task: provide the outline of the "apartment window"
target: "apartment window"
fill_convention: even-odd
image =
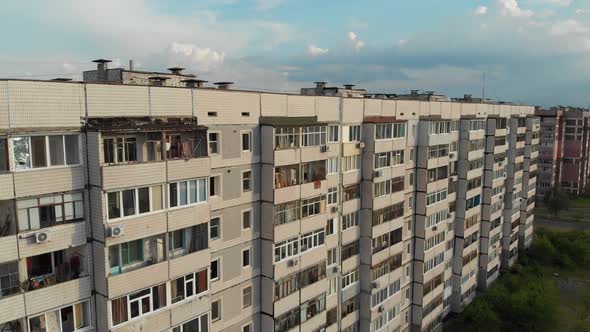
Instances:
[[[88,301],[66,306],[61,308],[29,319],[29,329],[31,332],[42,331],[46,331],[48,326],[56,326],[59,330],[64,332],[69,331],[77,331],[85,329],[91,326],[90,319],[90,303]],[[22,331],[19,329],[6,329],[6,331]]]
[[[428,183],[429,183],[445,179],[448,177],[448,166],[444,166],[440,167],[431,169],[428,169],[427,175]]]
[[[185,237],[186,233],[184,229],[179,230],[173,231],[169,233],[169,250],[172,252],[184,249],[186,241]]]
[[[275,282],[275,289],[274,293],[275,301],[277,301],[290,295],[299,290],[300,286],[299,285],[300,279],[298,273],[294,273]]]
[[[103,153],[104,163],[109,164],[138,162],[137,149],[137,138],[133,136],[121,136],[119,137],[108,137],[103,139]]]
[[[326,227],[326,236],[334,234],[336,229],[336,223],[334,218],[329,218],[331,219],[328,219]]]
[[[327,200],[327,204],[330,205],[337,204],[338,190],[337,192],[338,188],[337,187],[333,187],[328,189]]]
[[[251,265],[251,250],[250,248],[246,248],[248,249],[242,250],[242,266],[243,268],[248,267]]]
[[[210,226],[210,239],[212,240],[219,239],[221,235],[221,221],[220,217],[216,217],[211,219],[209,224]]]
[[[252,323],[249,323],[245,325],[242,327],[242,332],[252,332]]]
[[[400,311],[400,304],[398,303],[397,305],[390,309],[371,321],[371,331],[377,331],[383,328],[384,327],[396,317],[399,315]],[[425,329],[425,331],[430,331],[430,329]]]
[[[372,273],[372,280],[374,281],[387,274],[401,267],[402,254],[400,253],[383,261],[371,267]]]
[[[250,132],[242,132],[242,151],[252,151],[252,133]]]
[[[251,305],[252,303],[252,287],[250,286],[247,287],[242,289],[242,308],[245,308]]]
[[[444,252],[440,253],[434,257],[428,260],[424,263],[424,273],[425,273],[431,270],[444,262]]]
[[[165,258],[165,234],[122,243],[114,245],[108,247],[109,251],[109,257],[110,275],[116,275],[143,267],[147,265],[162,262]]]
[[[216,321],[222,318],[222,314],[221,312],[222,308],[221,303],[221,299],[219,299],[217,300],[212,302],[211,307],[212,305],[211,313],[211,317],[212,321]]]
[[[326,295],[329,296],[337,293],[338,287],[337,278],[332,278],[328,280],[328,285]]]
[[[215,281],[220,279],[220,274],[221,262],[220,258],[218,258],[211,261],[210,268],[210,277],[211,281]]]
[[[338,157],[329,157],[331,158],[327,159],[327,174],[333,174],[338,173]]]
[[[471,120],[469,124],[469,130],[472,131],[485,130],[485,120]]]
[[[17,262],[8,263],[0,264],[0,291],[1,297],[9,296],[20,291],[18,264]]]
[[[209,153],[212,154],[219,154],[220,152],[220,133],[215,132],[211,132],[208,134],[209,142]]]
[[[111,301],[111,309],[112,325],[115,326],[135,318],[143,316],[149,313],[160,309],[166,306],[167,298],[166,284],[162,284],[139,291],[119,298]]]
[[[343,231],[353,227],[358,226],[359,222],[359,212],[357,211],[352,213],[344,215],[343,214],[342,221],[342,229]]]
[[[170,259],[182,256],[208,248],[209,232],[209,225],[206,223],[201,224],[178,230],[169,233],[169,240],[175,247],[170,246],[169,251],[169,257]]]
[[[302,235],[300,241],[300,253],[307,252],[305,251],[311,250],[322,245],[324,245],[325,241],[325,230],[323,227],[322,229],[312,232],[307,233]]]
[[[390,124],[375,124],[375,140],[385,139],[400,138],[405,137],[406,123],[394,123]]]
[[[449,155],[449,144],[443,144],[441,145],[437,145],[428,147],[428,155],[429,159],[436,158],[444,157]]]
[[[18,221],[18,225],[19,231],[23,231],[34,230],[71,222],[79,221],[84,219],[84,206],[82,193],[72,193],[68,194],[63,194],[47,196],[23,200],[19,200],[16,202]]]
[[[302,139],[302,146],[317,146],[326,144],[327,127],[323,126],[314,126],[312,127],[307,127],[303,128]]]
[[[274,247],[275,255],[275,263],[295,256],[299,254],[299,237],[295,237],[290,239],[276,243]]]
[[[375,154],[374,169],[378,169],[402,164],[404,163],[404,151],[402,150],[380,153]]]
[[[300,309],[301,315],[301,323],[302,323],[314,317],[325,310],[325,294],[323,294],[318,297],[309,300],[301,305]]]
[[[439,202],[446,199],[447,197],[447,189],[443,189],[443,190],[438,191],[427,195],[426,200],[427,206],[429,206]]]
[[[209,179],[209,196],[211,197],[216,196],[220,196],[221,192],[221,175],[214,175],[216,176],[211,176]]]
[[[404,202],[396,204],[377,210],[373,211],[373,227],[378,225],[395,219],[403,216],[404,212]]]
[[[175,327],[170,332],[205,332],[209,331],[208,324],[209,324],[208,320],[208,316],[209,315],[205,314],[192,320]]]
[[[275,129],[275,149],[279,150],[284,149],[291,149],[299,147],[299,139],[300,137],[299,128],[280,127]]]
[[[397,293],[401,290],[401,280],[399,279],[387,285],[386,285],[371,296],[371,307],[373,308],[379,305],[384,302],[389,298]]]
[[[242,230],[248,230],[251,228],[252,220],[252,210],[245,210],[247,211],[242,211]]]
[[[326,276],[326,265],[324,261],[320,263],[312,266],[300,272],[299,271],[300,288],[303,288],[313,284],[319,281],[319,280],[323,280]]]
[[[431,121],[429,127],[429,134],[446,134],[450,133],[450,122],[448,121]]]
[[[485,145],[485,139],[477,139],[475,140],[470,140],[469,143],[468,150],[471,151],[479,150],[484,149]]]
[[[182,301],[191,297],[202,293],[208,290],[208,286],[207,269],[201,271],[189,274],[171,281],[170,283],[171,285],[171,303],[176,303]]]
[[[378,182],[374,182],[374,197],[376,198],[382,196],[387,195],[391,193],[391,180],[389,179],[384,181]]]
[[[361,166],[360,159],[360,155],[355,155],[351,156],[346,156],[342,158],[342,172],[346,172],[360,169],[360,164]]]
[[[332,125],[328,126],[328,142],[333,143],[335,143],[339,141],[339,126],[335,125]]]
[[[342,199],[344,202],[355,199],[359,199],[361,196],[361,187],[360,183],[356,183],[356,184],[349,185],[343,188],[342,197]]]
[[[313,198],[302,200],[301,207],[302,212],[301,213],[301,217],[304,218],[323,213],[325,212],[325,196],[321,196]]]
[[[344,289],[351,285],[355,284],[359,279],[359,274],[358,269],[356,269],[342,276],[341,283],[341,289]]]
[[[332,248],[328,250],[327,255],[327,265],[330,266],[337,263],[337,250],[336,248]]]
[[[247,192],[252,191],[252,171],[245,171],[243,172],[242,173],[242,188],[243,192]]]
[[[342,259],[343,261],[349,258],[359,254],[359,244],[358,240],[353,242],[345,245],[343,245],[341,255],[342,253]]]
[[[467,199],[466,208],[466,210],[476,207],[480,205],[480,195],[477,195],[469,199]]]
[[[349,142],[356,142],[361,140],[361,126],[359,125],[348,126],[349,134]]]
[[[12,139],[13,149],[13,157],[15,170],[21,170],[35,168],[39,168],[54,167],[68,165],[76,165],[80,164],[79,140],[79,135],[53,135],[49,136],[38,136],[16,137]]]
[[[484,163],[483,158],[478,159],[469,161],[468,170],[470,171],[476,169],[482,168]]]
[[[446,209],[439,211],[427,216],[426,221],[426,228],[428,228],[436,225],[448,219],[449,215],[449,209]]]
[[[300,202],[299,200],[293,201],[279,204],[274,206],[274,221],[275,225],[279,225],[288,223],[299,219],[301,214],[301,207]]]
[[[274,330],[276,332],[289,331],[293,329],[299,325],[301,318],[301,314],[300,309],[301,308],[297,307],[284,313],[279,316],[275,317]]]
[[[0,138],[0,172],[3,171],[8,171],[9,169],[8,160],[8,156],[7,139],[3,138]]]
[[[171,208],[179,206],[184,206],[197,203],[204,202],[207,200],[207,182],[205,178],[199,178],[186,181],[175,182],[169,184],[169,205]]]
[[[427,238],[425,242],[425,246],[424,250],[426,251],[444,242],[445,240],[445,236],[446,232],[444,231],[439,233],[438,233],[431,237]]]
[[[359,303],[360,305],[359,296],[357,295],[348,300],[342,304],[342,307],[341,318],[343,318],[354,312],[359,309]],[[358,324],[354,324],[347,328],[342,331],[343,332],[357,332],[357,328]]]

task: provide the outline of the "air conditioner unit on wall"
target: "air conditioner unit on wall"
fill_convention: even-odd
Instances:
[[[331,208],[331,212],[333,213],[337,213],[338,211],[338,206],[332,206]]]
[[[287,264],[290,267],[296,266],[298,263],[298,261],[293,259],[292,259],[288,261]]]
[[[383,172],[379,170],[378,170],[374,172],[374,178],[377,178],[382,176],[383,174]]]
[[[364,142],[360,142],[356,144],[356,147],[360,149],[364,148],[365,147],[365,143]]]
[[[379,288],[379,283],[377,282],[372,282],[372,288],[375,289]]]
[[[109,236],[112,237],[118,237],[124,235],[124,226],[120,225],[116,225],[109,228]]]
[[[42,243],[48,242],[49,240],[49,232],[45,231],[43,232],[39,232],[35,233],[35,242],[39,244]]]
[[[455,153],[449,153],[449,158],[454,158],[455,157]]]
[[[332,266],[332,273],[338,273],[339,269],[339,268],[338,266],[334,266],[333,268]]]
[[[323,152],[328,152],[329,150],[329,146],[325,145],[322,145],[320,149],[322,153]]]

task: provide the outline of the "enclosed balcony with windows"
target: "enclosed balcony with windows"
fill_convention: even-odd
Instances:
[[[82,192],[67,193],[43,196],[39,197],[19,200],[16,201],[16,207],[18,223],[18,231],[23,232],[37,230],[65,224],[79,222],[85,220],[84,197]],[[2,211],[2,204],[0,201],[0,211]]]
[[[88,255],[86,245],[77,247],[51,252],[26,258],[27,280],[21,284],[24,290],[29,291],[47,287],[81,278],[88,275]]]
[[[69,166],[75,166],[81,164],[81,148],[80,135],[77,133],[69,134],[55,134],[28,136],[17,136],[12,138],[12,151],[11,160],[15,171],[51,168]]]
[[[117,275],[136,270],[143,267],[159,263],[166,259],[165,240],[164,234],[147,238],[135,240],[114,245],[108,247],[108,257],[109,261],[110,275]]]
[[[205,127],[198,125],[195,119],[186,119],[174,118],[160,119],[144,118],[134,119],[108,118],[106,119],[90,119],[88,125],[91,130],[95,130],[101,132],[102,154],[101,164],[106,165],[131,164],[169,160],[188,159],[206,157],[208,153],[207,131]]]

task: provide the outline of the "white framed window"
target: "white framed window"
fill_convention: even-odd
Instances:
[[[429,130],[429,134],[433,135],[440,134],[446,134],[450,133],[450,121],[431,121],[430,123]]]
[[[390,179],[387,180],[379,182],[374,182],[374,196],[375,198],[386,195],[391,194],[391,188],[392,188]]]
[[[132,293],[113,300],[111,300],[111,320],[112,326],[116,326],[128,321],[144,316],[152,312],[158,311],[167,306],[168,302],[167,290],[166,283],[161,284]],[[176,284],[173,280],[172,285]],[[184,286],[182,286],[183,291],[184,293]]]
[[[428,260],[424,263],[424,273],[425,273],[431,270],[444,262],[444,252],[443,252]]]
[[[318,197],[302,200],[301,205],[301,218],[305,218],[325,212],[325,196],[320,196]]]
[[[252,295],[253,297],[252,291],[252,287],[250,286],[248,286],[242,289],[242,308],[244,308],[248,307],[252,305]]]
[[[331,157],[326,160],[327,165],[327,174],[333,174],[338,173],[338,168],[339,164],[338,161],[338,157]]]
[[[329,125],[328,128],[328,142],[330,143],[334,143],[339,142],[339,126],[337,125]]]
[[[356,269],[342,276],[341,289],[344,289],[356,283],[359,279],[359,274],[358,269]]]
[[[210,224],[209,222],[210,230],[210,239],[213,240],[220,239],[221,237],[221,217],[215,217],[210,219]]]
[[[343,231],[355,226],[358,226],[359,222],[359,212],[357,211],[352,213],[344,215],[343,214],[342,221],[342,229]]]
[[[338,287],[337,278],[332,278],[328,280],[327,292],[326,296],[328,296],[336,294]]]
[[[242,325],[242,332],[250,332],[254,331],[252,329],[252,322],[248,322],[250,323],[244,325],[243,327]]]
[[[334,234],[336,230],[336,220],[335,218],[332,218],[328,219],[326,227],[326,236]]]
[[[206,178],[197,178],[199,179],[194,179],[170,183],[168,187],[169,201],[169,207],[171,208],[190,205],[200,203],[207,201],[207,182]]]
[[[242,229],[243,231],[248,230],[251,228],[252,222],[252,217],[253,217],[251,208],[247,210],[243,210],[242,213]]]
[[[163,202],[163,194],[162,185],[155,185],[153,186],[136,188],[117,191],[107,193],[107,215],[109,220],[138,215],[152,212],[164,209]]]
[[[337,263],[337,248],[332,248],[328,250],[327,255],[327,266],[329,266],[333,265]]]
[[[210,132],[209,131],[208,136],[209,154],[211,155],[216,154],[220,154],[221,152],[221,133],[219,132]]]
[[[184,323],[175,327],[167,332],[207,332],[209,324],[208,319],[208,313]]]
[[[445,209],[440,211],[439,211],[432,214],[426,217],[426,228],[428,228],[436,225],[448,219],[449,213],[449,209]]]
[[[314,126],[310,127],[304,127],[302,134],[302,146],[317,146],[326,144],[327,128],[326,126]]]
[[[13,166],[16,171],[23,170],[41,168],[69,166],[73,166],[81,164],[80,151],[80,139],[78,134],[70,135],[31,136],[12,137],[12,154]]]
[[[212,307],[211,312],[211,317],[212,321],[216,321],[221,319],[222,317],[222,307],[221,298],[214,301],[212,301],[211,306]]]
[[[402,138],[405,137],[406,131],[406,123],[390,123],[386,124],[375,124],[375,139],[378,140],[398,138]]]
[[[322,229],[307,233],[301,236],[300,241],[300,253],[302,253],[320,246],[324,245],[325,241],[325,230],[323,227]]]
[[[338,188],[336,187],[332,187],[334,188],[329,188],[327,196],[327,204],[329,205],[333,205],[338,203]]]
[[[446,199],[447,197],[447,190],[445,187],[445,189],[428,194],[427,193],[426,201],[426,205],[429,206],[437,203]]]
[[[359,125],[353,125],[348,127],[349,135],[349,142],[357,142],[361,140],[361,126]]]
[[[299,147],[300,133],[300,129],[298,128],[279,127],[275,129],[275,149],[279,150],[284,149],[291,149]]]
[[[247,171],[242,171],[242,190],[243,192],[247,192],[252,191],[252,171],[250,170],[245,170]]]
[[[251,248],[247,248],[242,250],[242,268],[246,268],[251,266]]]
[[[212,260],[210,266],[210,280],[212,281],[216,281],[220,279],[221,271],[221,258],[215,258],[217,259]]]
[[[198,272],[190,273],[184,276],[175,279],[170,281],[171,299],[172,304],[185,300],[209,290],[208,285],[208,277],[209,273],[207,269],[205,269]]]
[[[350,156],[346,156],[342,158],[342,172],[345,172],[352,171],[360,169],[361,161],[361,156],[359,155],[354,155]]]
[[[297,256],[299,253],[299,239],[297,236],[290,239],[279,242],[274,245],[275,259],[275,263],[282,261],[289,258]]]
[[[252,132],[250,131],[243,131],[241,135],[242,137],[242,151],[248,151],[248,152],[252,151]]]

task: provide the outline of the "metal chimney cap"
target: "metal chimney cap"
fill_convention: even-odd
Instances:
[[[109,63],[113,61],[110,60],[101,58],[99,59],[94,60],[91,62],[98,63]]]
[[[175,74],[179,74],[186,68],[180,67],[170,67],[166,69]]]
[[[221,82],[216,82],[212,84],[219,85],[229,85],[234,84],[234,82],[224,81],[219,81]]]
[[[64,82],[72,81],[72,78],[68,78],[58,77],[59,78],[55,78],[51,79],[51,81]]]
[[[184,79],[186,80],[182,80],[181,82],[188,83],[208,83],[208,81],[207,80],[195,79]]]
[[[356,85],[352,84],[344,84],[343,86],[347,89],[351,89]]]

